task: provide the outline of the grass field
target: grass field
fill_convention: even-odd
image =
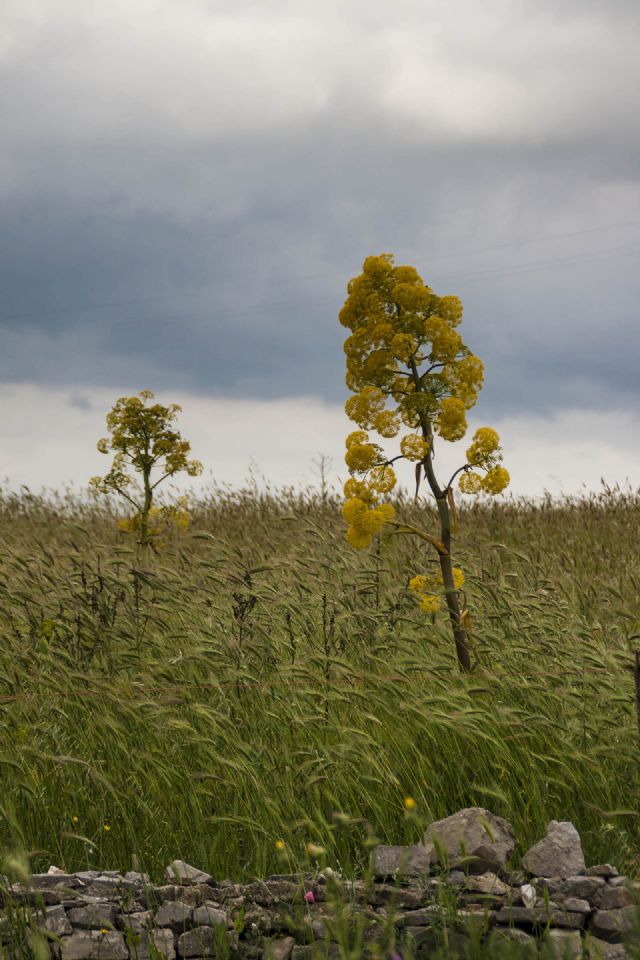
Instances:
[[[344,541],[338,502],[315,492],[217,490],[194,505],[191,530],[180,534],[142,569],[130,538],[118,531],[111,509],[67,495],[51,500],[5,494],[0,501],[0,759],[2,774],[0,835],[4,851],[28,850],[33,868],[146,867],[155,878],[175,856],[235,880],[282,869],[285,860],[304,862],[307,841],[326,847],[328,862],[349,872],[362,866],[368,837],[397,843],[418,839],[421,822],[480,804],[512,820],[524,848],[543,834],[548,819],[571,819],[581,832],[588,862],[607,860],[637,874],[640,843],[640,749],[634,701],[633,652],[640,644],[640,496],[606,489],[598,496],[553,504],[506,501],[462,509],[455,559],[466,572],[466,600],[474,615],[472,676],[459,675],[446,620],[421,615],[406,583],[432,559],[414,541],[394,536],[369,552],[354,552]],[[409,501],[397,504],[402,517],[435,523]],[[417,815],[405,816],[402,799],[409,794],[417,801]]]

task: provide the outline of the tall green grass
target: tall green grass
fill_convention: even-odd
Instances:
[[[512,821],[524,849],[542,835],[548,819],[571,819],[581,832],[588,861],[608,860],[637,873],[640,835],[640,751],[634,703],[633,650],[640,645],[639,495],[604,487],[601,494],[555,502],[507,501],[462,508],[455,555],[466,574],[466,600],[473,614],[474,673],[459,675],[446,622],[423,617],[407,589],[408,578],[433,561],[414,541],[394,535],[369,552],[356,553],[344,542],[338,502],[310,491],[214,490],[194,505],[192,528],[141,569],[131,540],[116,529],[114,508],[74,496],[3,495],[0,501],[0,839],[4,850],[27,849],[34,869],[143,866],[157,878],[168,861],[180,856],[217,876],[240,879],[284,868],[274,843],[282,837],[292,862],[302,862],[307,841],[326,847],[328,861],[349,872],[362,866],[367,836],[390,842],[416,841],[420,822],[441,817],[467,805],[483,805]],[[396,505],[409,522],[429,522],[429,511],[406,500]],[[416,798],[419,817],[404,815],[404,796]]]

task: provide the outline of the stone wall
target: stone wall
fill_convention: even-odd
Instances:
[[[430,826],[422,843],[412,847],[380,846],[373,851],[371,877],[354,881],[343,880],[328,869],[314,876],[276,875],[249,884],[218,881],[178,859],[167,867],[166,884],[153,886],[143,874],[89,871],[67,874],[55,867],[23,884],[2,883],[3,908],[0,930],[6,958],[50,955],[61,960],[176,960],[206,957],[227,957],[239,960],[306,960],[315,956],[408,958],[427,957],[445,942],[452,955],[463,955],[466,942],[485,943],[488,955],[499,956],[504,944],[523,944],[523,951],[535,955],[542,944],[551,956],[621,960],[629,955],[625,943],[633,941],[640,885],[621,876],[608,864],[586,867],[577,830],[569,823],[550,823],[547,835],[523,856],[521,870],[512,870],[509,863],[516,845],[511,825],[481,808],[469,808]]]

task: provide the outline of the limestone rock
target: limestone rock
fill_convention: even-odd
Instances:
[[[132,957],[136,960],[157,960],[159,954],[167,960],[175,960],[176,954],[173,934],[170,929],[164,928],[153,930],[146,930],[141,933],[131,952]]]
[[[94,904],[89,904],[83,907],[76,907],[69,910],[67,915],[69,921],[73,927],[86,930],[99,930],[114,927],[117,909],[115,904],[107,903],[96,903]]]
[[[570,876],[560,883],[560,890],[566,897],[576,897],[594,902],[600,890],[604,889],[605,883],[602,877],[595,876],[591,877],[583,876]]]
[[[209,884],[213,882],[213,878],[208,874],[191,865],[188,864],[182,860],[175,860],[166,867],[165,874],[168,883],[175,883],[188,886],[199,884]]]
[[[585,917],[583,913],[568,911],[557,908],[546,909],[542,906],[531,909],[525,907],[505,906],[500,909],[497,919],[498,924],[506,924],[515,923],[524,925],[534,928],[543,928],[548,925],[565,929],[581,929],[585,923]]]
[[[537,952],[535,936],[517,927],[500,926],[496,926],[491,934],[491,942],[506,940],[524,945],[531,945]]]
[[[609,864],[599,864],[586,868],[586,876],[600,876],[606,878],[618,877],[618,872],[617,868]]]
[[[57,905],[46,908],[46,915],[38,914],[34,921],[37,926],[57,936],[64,936],[69,935],[74,931],[67,917],[65,909],[62,905]]]
[[[535,888],[530,884],[523,884],[520,888],[520,896],[524,907],[531,909],[536,906],[537,896]]]
[[[150,910],[125,915],[123,919],[122,925],[125,930],[129,930],[135,935],[140,935],[153,926],[153,917]]]
[[[487,872],[483,874],[467,877],[464,882],[464,889],[476,893],[488,896],[499,897],[504,897],[511,892],[511,887],[505,883],[493,872]]]
[[[585,944],[586,949],[585,954],[591,960],[626,960],[629,956],[628,952],[623,944],[619,943],[611,943],[591,936]]]
[[[398,916],[395,921],[396,926],[400,928],[407,927],[414,927],[431,926],[437,918],[439,913],[439,907],[435,905],[431,905],[421,909],[408,911]]]
[[[61,955],[61,960],[128,960],[129,954],[122,933],[115,931],[102,932],[98,930],[76,930],[71,936],[62,938],[60,945]]]
[[[431,859],[428,850],[422,845],[418,844],[413,846],[379,845],[374,848],[372,856],[372,865],[374,876],[378,878],[386,878],[398,876],[418,876],[429,872]]]
[[[573,824],[569,822],[551,821],[547,827],[547,836],[530,848],[523,858],[523,866],[532,874],[542,877],[567,877],[578,874],[584,874],[586,867],[579,834]]]
[[[160,906],[155,915],[155,925],[159,927],[170,927],[175,933],[183,933],[192,920],[193,916],[193,908],[184,902],[178,901],[167,901]]]
[[[574,912],[589,914],[592,909],[591,905],[588,900],[572,897],[568,897],[559,902],[562,909]]]
[[[601,891],[598,905],[599,909],[606,910],[620,908],[633,905],[635,901],[631,892],[627,887],[623,886],[612,887],[610,886]]]
[[[216,953],[216,934],[213,927],[209,926],[199,926],[182,934],[178,940],[178,951],[181,957],[188,958],[194,958],[215,957]]]
[[[582,938],[580,932],[576,930],[550,930],[547,935],[547,941],[551,945],[552,951],[557,960],[577,960],[582,957]]]
[[[514,852],[516,840],[512,825],[503,818],[495,816],[484,808],[473,807],[464,809],[445,819],[431,824],[426,831],[424,844],[432,860],[439,860],[438,847],[443,850],[449,867],[454,868],[463,866],[472,873],[478,874],[502,868]]]
[[[228,924],[227,914],[216,906],[210,903],[205,904],[196,908],[193,912],[193,921],[196,925],[207,926],[223,926],[226,928]]]
[[[81,881],[74,875],[62,872],[58,872],[58,868],[55,868],[56,872],[49,872],[45,874],[32,874],[30,880],[31,886],[36,890],[55,889],[62,887],[70,889],[81,887]]]
[[[607,910],[596,910],[590,920],[589,929],[593,936],[611,943],[620,943],[632,931],[636,910],[635,906],[627,906],[622,908]]]
[[[294,937],[285,937],[272,940],[265,947],[265,956],[266,960],[290,960],[295,943]]]

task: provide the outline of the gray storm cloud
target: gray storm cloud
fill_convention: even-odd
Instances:
[[[436,291],[459,293],[466,306],[466,339],[488,363],[484,409],[536,411],[584,404],[617,407],[637,397],[640,194],[637,170],[637,4],[497,2],[481,7],[470,2],[322,3],[299,0],[278,5],[114,0],[108,5],[66,0],[53,11],[44,0],[9,0],[1,15],[0,66],[2,279],[0,381],[71,385],[169,386],[201,393],[264,397],[313,394],[332,401],[343,396],[341,334],[336,317],[346,285],[366,254],[386,250],[417,266]]]

